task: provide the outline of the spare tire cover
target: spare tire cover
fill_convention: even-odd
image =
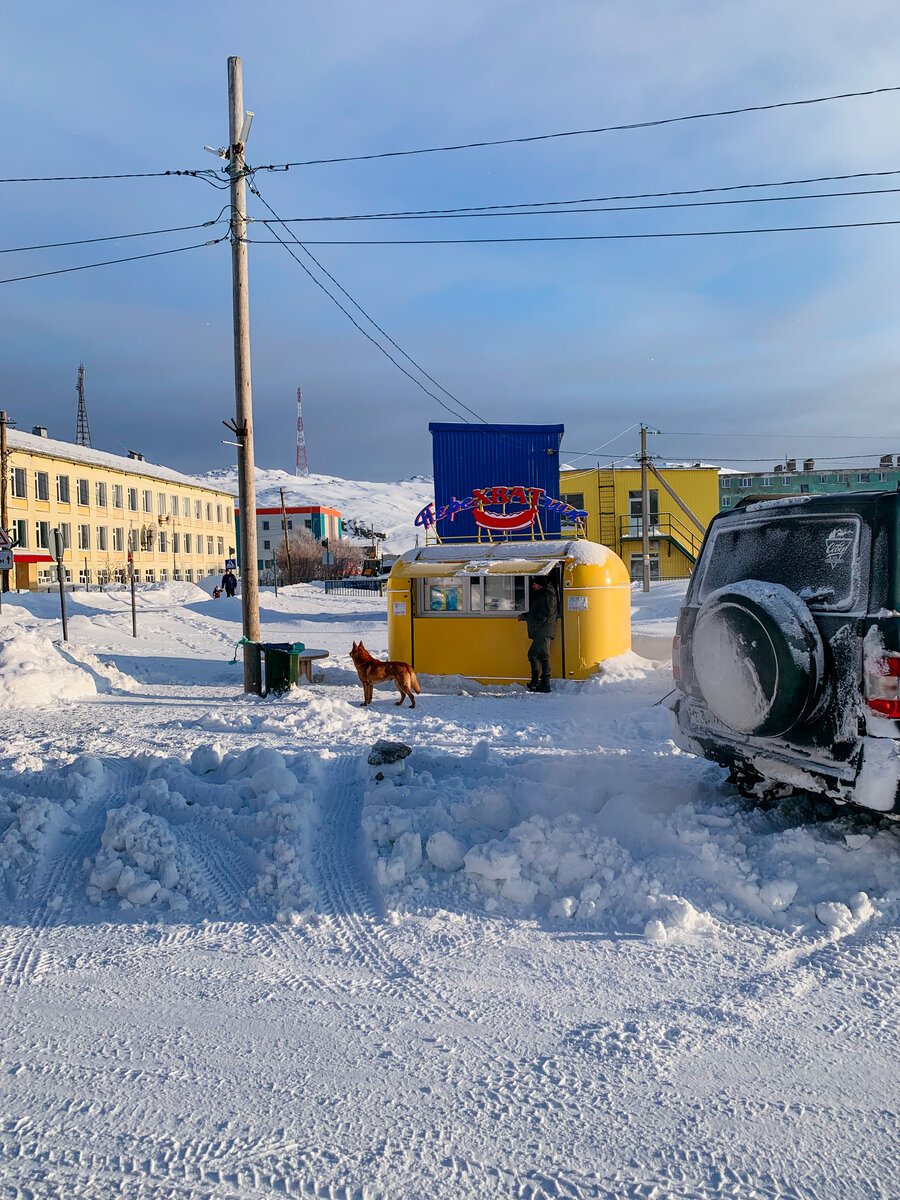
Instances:
[[[692,637],[692,658],[695,678],[710,712],[731,729],[743,734],[774,736],[787,732],[807,714],[817,699],[824,670],[824,655],[821,637],[808,607],[795,593],[781,585],[749,580],[726,585],[709,595],[699,610]]]

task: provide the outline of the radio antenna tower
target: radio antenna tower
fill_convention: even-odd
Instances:
[[[84,389],[84,365],[79,363],[77,384],[78,406],[76,444],[81,446],[92,447],[92,443],[86,408]]]
[[[301,396],[301,389],[297,388],[297,437],[296,466],[295,475],[300,476],[309,476],[309,470],[305,437],[302,417]]]

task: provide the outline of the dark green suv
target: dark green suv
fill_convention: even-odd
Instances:
[[[730,769],[732,780],[744,794],[772,798],[799,792],[815,792],[884,812],[900,812],[900,493],[867,492],[839,495],[801,496],[747,503],[716,516],[709,527],[678,620],[672,658],[678,696],[673,705],[682,747]]]

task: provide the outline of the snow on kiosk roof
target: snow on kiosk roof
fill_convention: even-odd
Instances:
[[[531,674],[527,657],[530,642],[525,622],[518,619],[529,607],[530,580],[538,579],[555,589],[559,602],[557,631],[551,646],[551,677],[583,680],[596,672],[604,660],[630,650],[630,577],[622,560],[607,547],[580,539],[573,540],[458,543],[429,546],[408,551],[393,566],[388,585],[388,626],[390,659],[405,661],[424,674],[465,676],[487,684],[525,682]]]

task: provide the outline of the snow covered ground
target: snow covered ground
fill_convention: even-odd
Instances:
[[[287,1195],[341,1198],[497,1197],[884,1198],[900,1195],[896,1148],[900,827],[877,814],[796,801],[764,812],[733,794],[718,768],[677,751],[662,700],[671,686],[666,659],[682,584],[635,594],[635,629],[655,661],[628,654],[586,684],[561,683],[550,697],[425,677],[414,713],[383,687],[367,710],[348,653],[353,639],[386,652],[384,602],[300,585],[262,599],[263,636],[328,649],[321,680],[278,699],[245,698],[232,652],[240,633],[239,601],[215,600],[190,583],[141,588],[138,639],[132,639],[127,590],[72,594],[66,646],[52,595],[6,597],[0,622],[0,888],[0,1197],[252,1198]],[[399,766],[368,766],[366,756],[377,739],[403,740],[413,751]]]

